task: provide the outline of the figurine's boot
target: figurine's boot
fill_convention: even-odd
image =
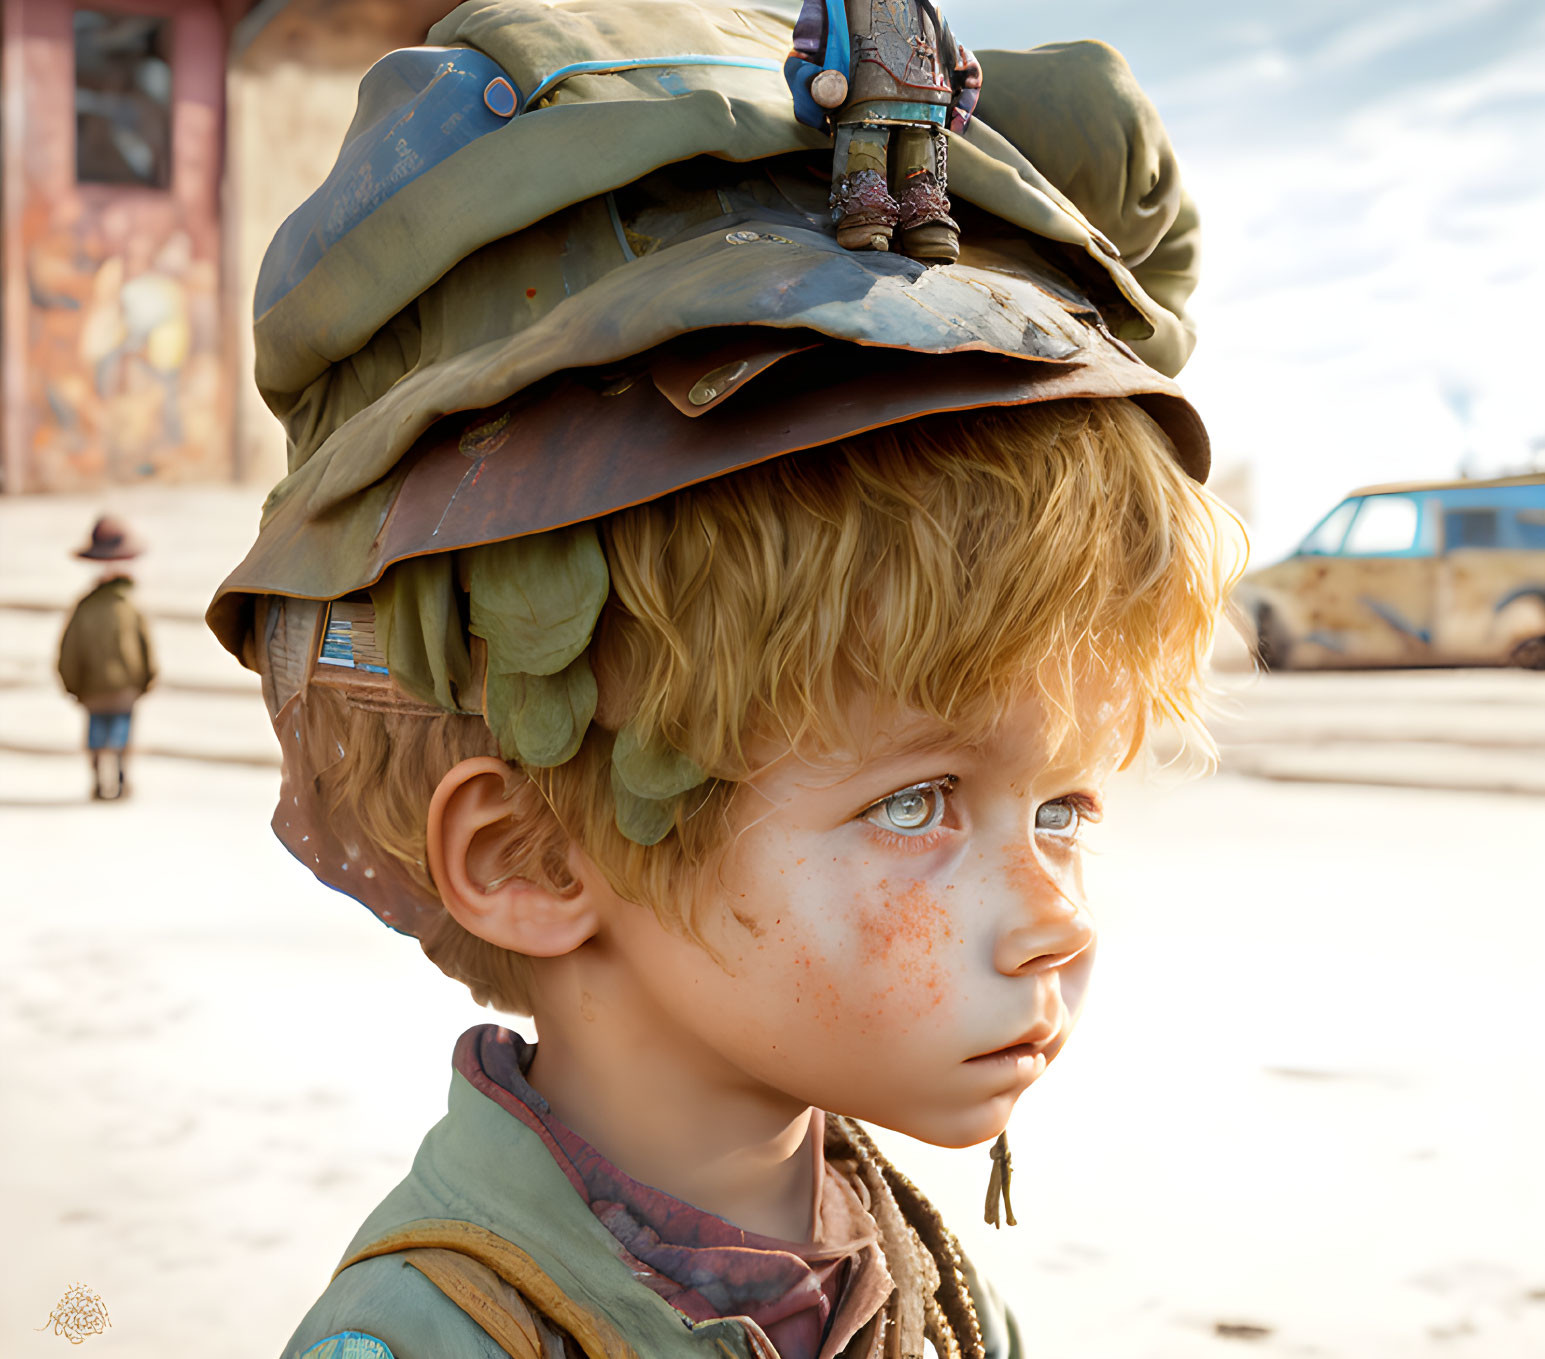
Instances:
[[[932,263],[953,263],[959,257],[959,227],[950,215],[950,202],[944,189],[946,144],[942,136],[935,138],[930,132],[909,130],[896,136],[895,158],[897,162],[895,182],[906,187],[901,197],[897,227],[900,250],[911,257]]]
[[[950,202],[930,172],[924,171],[913,180],[901,200],[898,223],[900,249],[908,256],[933,263],[954,263],[959,257],[959,227],[949,214]]]
[[[831,207],[839,244],[847,249],[888,251],[901,207],[890,193],[886,178],[887,134],[883,128],[845,125],[838,129],[834,158],[834,171]]]
[[[883,175],[873,170],[862,170],[841,179],[833,193],[833,215],[836,222],[838,243],[847,249],[888,251],[901,207],[889,191]]]
[[[107,796],[103,780],[103,752],[99,750],[90,751],[92,770],[92,777],[93,783],[91,796],[93,800],[104,800]]]

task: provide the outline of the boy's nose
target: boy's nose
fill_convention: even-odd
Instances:
[[[1057,911],[1007,931],[999,936],[994,948],[994,966],[1004,975],[1015,975],[1029,971],[1044,971],[1062,966],[1087,950],[1095,942],[1095,929],[1087,913],[1058,898]]]
[[[1062,966],[1089,948],[1097,935],[1089,912],[1077,901],[1069,897],[1038,863],[1034,872],[1029,871],[1024,858],[1019,858],[1011,877],[1019,900],[1015,913],[994,944],[994,965],[1001,974],[1014,975],[1031,970],[1041,971]]]

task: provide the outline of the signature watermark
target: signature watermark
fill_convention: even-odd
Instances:
[[[41,1331],[52,1325],[55,1334],[64,1336],[73,1344],[80,1344],[89,1336],[101,1334],[112,1324],[100,1295],[86,1285],[78,1282],[72,1284],[43,1325],[34,1329]]]

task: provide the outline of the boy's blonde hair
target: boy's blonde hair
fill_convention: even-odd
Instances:
[[[1244,562],[1238,521],[1178,468],[1169,439],[1130,399],[1068,400],[931,417],[759,465],[608,516],[598,524],[612,585],[590,652],[601,694],[597,720],[574,759],[552,770],[510,769],[500,880],[518,877],[569,894],[568,844],[577,842],[621,894],[654,910],[663,922],[699,940],[700,880],[731,842],[736,791],[766,749],[860,753],[854,700],[869,712],[922,714],[973,740],[989,735],[1008,701],[1030,683],[1041,697],[1054,746],[1076,738],[1090,721],[1117,725],[1130,759],[1155,720],[1175,724],[1208,750],[1197,710],[1205,661],[1228,588]],[[324,796],[435,899],[425,860],[426,809],[438,781],[459,760],[498,751],[490,731],[476,716],[425,718],[357,708],[331,690],[314,693],[305,710],[309,745],[335,741],[347,754],[318,778]],[[673,835],[649,848],[617,831],[610,788],[610,733],[632,718],[690,756],[712,777],[680,810]],[[426,953],[484,1004],[530,1014],[530,961],[471,936],[444,910],[420,939]],[[1094,691],[1116,707],[1081,713],[1079,695]]]

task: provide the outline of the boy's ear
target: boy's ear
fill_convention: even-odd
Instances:
[[[541,884],[516,877],[489,887],[497,875],[498,852],[511,810],[506,798],[510,768],[497,758],[484,756],[462,761],[446,773],[433,794],[427,817],[427,854],[430,872],[445,908],[466,931],[499,947],[533,957],[554,957],[571,952],[595,934],[599,923],[593,886],[581,880],[576,891],[564,896]]]

